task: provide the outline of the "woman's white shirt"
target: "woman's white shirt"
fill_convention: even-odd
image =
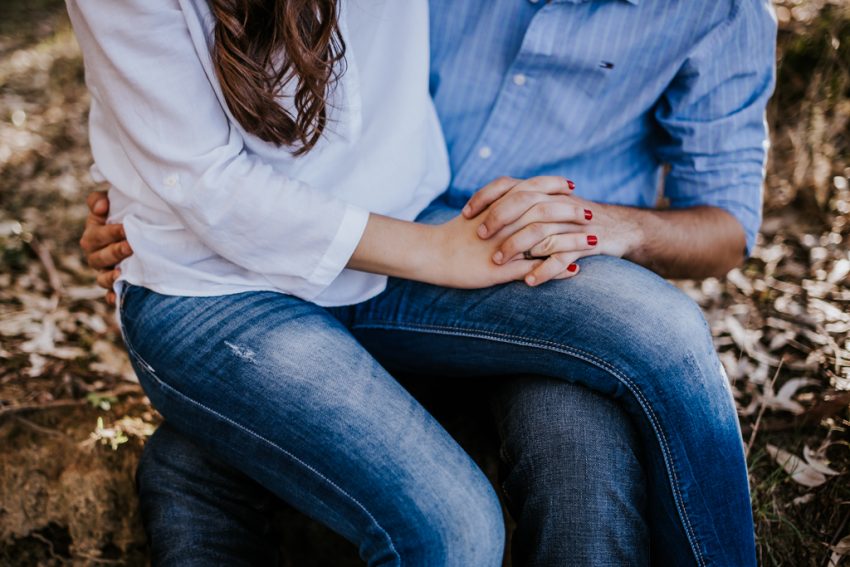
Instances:
[[[68,10],[84,56],[87,82],[92,96],[90,132],[95,178],[110,183],[111,222],[123,222],[134,255],[121,263],[121,279],[169,295],[206,296],[257,290],[276,290],[327,306],[357,303],[377,294],[385,287],[386,277],[344,269],[363,234],[370,211],[410,221],[446,188],[449,180],[448,160],[439,123],[428,92],[428,9],[426,0],[341,0],[340,28],[347,46],[346,69],[333,93],[329,125],[320,143],[306,156],[295,158],[285,149],[269,144],[246,132],[228,111],[211,60],[213,20],[206,0],[67,0]]]

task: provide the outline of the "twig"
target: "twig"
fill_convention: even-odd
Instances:
[[[54,305],[58,305],[58,301],[64,293],[64,287],[61,278],[49,249],[46,244],[42,243],[38,238],[33,235],[29,241],[30,246],[38,258],[47,273],[48,281],[53,291],[53,295]]]
[[[49,435],[54,436],[63,437],[67,436],[61,432],[57,430],[45,427],[37,424],[29,420],[19,416],[15,416],[15,420],[28,427],[38,432]]]
[[[830,563],[832,555],[832,549],[838,542],[842,535],[847,524],[850,519],[850,510],[845,515],[843,519],[835,533],[829,545],[828,554],[829,554],[823,564],[823,567],[830,567]]]
[[[0,408],[0,418],[7,416],[30,411],[45,410],[53,409],[63,407],[71,407],[84,405],[89,402],[85,399],[79,400],[80,399],[71,400],[65,399],[39,404],[22,404],[4,408]],[[131,394],[143,394],[143,390],[137,384],[127,384],[109,391],[104,391],[90,392],[101,397],[118,397]]]
[[[0,418],[10,415],[31,411],[52,409],[56,408],[83,405],[88,402],[85,400],[59,400],[48,403],[34,404],[22,404],[0,409]]]
[[[745,453],[745,458],[748,458],[752,448],[763,416],[768,405],[762,401],[748,444]],[[774,386],[784,362],[784,357],[779,362],[777,369],[772,379],[769,387],[771,392],[774,392]]]
[[[101,558],[85,553],[81,552],[74,553],[75,557],[80,557],[87,560],[97,564],[115,565],[119,565],[123,563],[122,561],[109,559]]]
[[[37,532],[32,532],[34,533],[28,534],[35,539],[47,545],[48,547],[48,552],[51,558],[58,560],[61,564],[65,565],[69,562],[68,558],[63,557],[57,554],[52,541]]]

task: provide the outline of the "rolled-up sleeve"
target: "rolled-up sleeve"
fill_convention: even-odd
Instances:
[[[725,210],[740,222],[746,235],[747,252],[751,251],[761,223],[763,180],[768,141],[765,108],[775,83],[776,20],[767,0],[742,0],[734,2],[728,18],[698,41],[659,103],[655,116],[661,130],[660,159],[671,166],[665,181],[665,195],[673,208],[712,206]]]
[[[232,124],[216,92],[214,78],[207,76],[178,0],[68,0],[67,5],[85,59],[87,83],[102,120],[115,130],[122,149],[138,178],[211,250],[236,265],[263,275],[276,288],[308,300],[318,295],[344,269],[359,242],[370,213],[298,181],[245,150],[243,136]]]

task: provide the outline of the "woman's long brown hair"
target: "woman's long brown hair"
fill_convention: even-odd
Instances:
[[[249,132],[268,142],[289,147],[294,155],[302,155],[311,150],[319,140],[328,120],[328,96],[340,72],[339,62],[344,59],[345,45],[339,30],[337,0],[209,0],[215,20],[213,59],[217,75],[230,111],[239,123]],[[286,87],[292,98],[292,113],[279,103]]]

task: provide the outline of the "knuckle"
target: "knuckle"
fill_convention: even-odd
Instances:
[[[545,255],[552,255],[555,249],[555,240],[553,236],[546,236],[541,242],[541,249]]]
[[[539,214],[542,218],[549,219],[554,218],[556,208],[553,203],[549,202],[542,202],[537,205],[537,209]]]
[[[504,223],[505,214],[502,207],[498,207],[493,209],[488,218],[486,223],[489,229],[500,225]]]
[[[544,224],[539,222],[535,222],[528,225],[528,231],[530,235],[538,241],[542,239],[547,236]]]

